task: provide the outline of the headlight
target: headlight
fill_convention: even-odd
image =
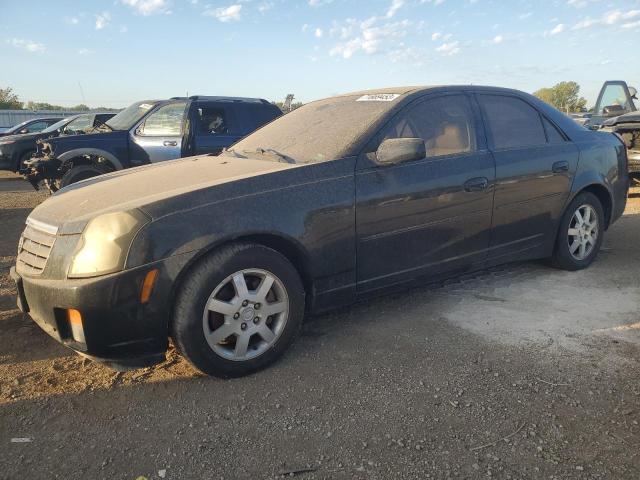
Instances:
[[[133,239],[142,226],[148,222],[148,218],[138,210],[105,214],[91,220],[85,228],[71,264],[68,276],[73,278],[98,276],[122,270],[125,264],[126,258]]]

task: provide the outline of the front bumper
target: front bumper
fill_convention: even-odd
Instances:
[[[10,273],[18,288],[18,307],[27,314],[47,333],[59,342],[80,354],[97,360],[117,369],[143,368],[163,361],[168,344],[168,327],[171,308],[172,287],[175,279],[171,258],[162,261],[109,275],[87,279],[74,279],[56,280],[20,275],[13,266]],[[67,309],[76,309],[81,313],[84,342],[74,338],[67,314]],[[159,270],[149,301],[142,305],[140,298],[143,281],[147,273],[155,268]]]
[[[640,151],[634,150],[628,150],[628,164],[629,174],[636,175],[640,174]]]

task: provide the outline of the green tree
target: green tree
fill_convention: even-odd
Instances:
[[[79,104],[70,108],[70,110],[75,111],[89,111],[90,109],[87,105],[83,104]]]
[[[4,109],[19,110],[23,108],[23,102],[20,102],[16,94],[15,95],[10,87],[5,88],[7,89],[0,89],[0,109]]]
[[[579,83],[572,81],[565,81],[557,84],[552,87],[540,89],[533,93],[535,96],[558,109],[566,113],[584,111],[587,102],[585,98],[579,96],[580,88]]]

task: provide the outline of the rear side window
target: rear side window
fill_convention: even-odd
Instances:
[[[493,140],[493,146],[497,149],[504,149],[540,145],[546,144],[546,137],[539,112],[522,100],[513,97],[494,95],[478,95],[478,99],[485,113],[487,124],[487,128]]]
[[[565,139],[558,129],[550,122],[545,118],[543,118],[543,121],[547,136],[548,142],[551,143],[560,143],[565,141]]]
[[[199,135],[225,135],[230,134],[233,128],[231,115],[227,108],[216,105],[197,105],[195,108],[195,132]]]
[[[449,95],[425,101],[414,107],[410,108],[406,114],[402,114],[395,119],[384,138],[422,138],[425,142],[427,157],[435,157],[468,153],[476,150],[476,136],[474,126],[474,119],[469,99],[462,95]]]
[[[180,103],[174,103],[162,106],[148,116],[144,122],[139,128],[137,133],[142,135],[159,136],[181,136],[183,119],[186,103]]]
[[[31,124],[27,127],[27,131],[30,133],[34,133],[39,132],[43,130],[49,126],[49,124],[45,121],[41,121],[39,122],[35,122]]]
[[[249,105],[244,113],[248,116],[245,121],[247,122],[249,127],[253,130],[258,128],[271,121],[282,114],[275,105],[257,104],[255,105]]]

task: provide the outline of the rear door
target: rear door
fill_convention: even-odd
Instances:
[[[181,154],[187,102],[183,101],[178,101],[162,105],[151,112],[135,127],[131,134],[131,139],[134,144],[130,154],[134,164],[163,161],[180,158]]]
[[[240,124],[236,110],[243,106],[229,102],[213,102],[199,101],[192,104],[190,115],[191,130],[190,134],[191,142],[190,154],[194,155],[209,154],[219,154],[225,148],[239,140],[243,135],[243,130]]]
[[[391,166],[380,166],[371,161],[371,153],[360,157],[356,174],[357,246],[358,290],[362,292],[381,288],[417,277],[429,277],[482,265],[489,245],[493,196],[494,166],[492,155],[486,148],[479,114],[466,94],[455,94],[429,98],[407,107],[397,115],[374,143],[378,144],[386,138],[420,138],[425,140],[427,155],[424,159]],[[375,152],[377,144],[368,150]]]
[[[545,118],[537,109],[522,98],[505,94],[478,94],[477,98],[482,110],[487,128],[488,142],[496,162],[496,184],[491,245],[489,259],[493,263],[544,255],[553,244],[556,226],[565,205],[578,162],[579,151],[549,119]]]

